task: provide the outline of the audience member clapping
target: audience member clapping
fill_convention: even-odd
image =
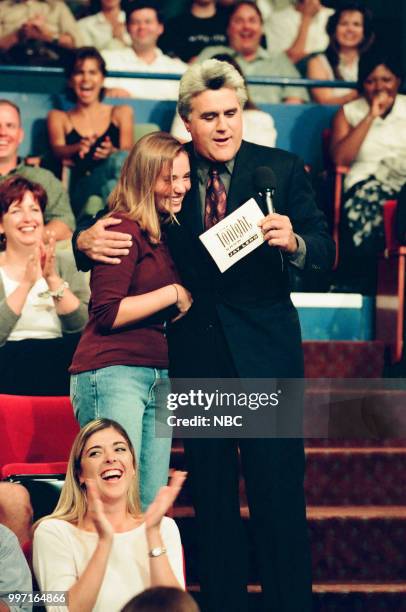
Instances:
[[[245,76],[284,77],[297,78],[301,76],[284,52],[273,55],[260,46],[263,33],[263,22],[262,15],[256,3],[249,0],[240,0],[231,9],[227,31],[229,42],[229,47],[219,46],[208,47],[199,54],[197,61],[203,61],[221,53],[227,53],[237,60],[243,71]],[[256,104],[267,103],[279,103],[283,101],[291,103],[300,103],[309,100],[306,89],[302,87],[286,86],[276,86],[252,85],[249,90],[253,100]]]
[[[199,612],[199,607],[192,597],[186,591],[172,587],[154,587],[145,590],[127,603],[124,607],[121,612]]]
[[[164,515],[173,504],[185,479],[185,472],[174,472],[169,485],[161,488],[154,501],[142,516],[138,496],[137,467],[133,448],[126,432],[118,423],[105,419],[99,419],[88,423],[77,435],[71,451],[66,478],[57,507],[53,513],[40,521],[34,533],[33,564],[37,580],[42,590],[68,591],[69,608],[83,612],[117,612],[133,597],[148,587],[165,586],[184,588],[182,548],[178,529],[174,521]],[[48,607],[52,611],[58,608]]]
[[[185,62],[191,62],[205,47],[216,45],[227,45],[226,31],[228,19],[228,14],[218,6],[216,0],[193,0],[187,8],[179,15],[169,20],[165,26],[165,32],[159,41],[160,48],[166,53],[178,57]]]
[[[329,20],[327,26],[330,42],[325,54],[319,54],[308,61],[307,75],[309,79],[330,80],[358,81],[358,68],[360,56],[370,47],[374,37],[372,29],[372,19],[370,11],[358,0],[346,0]],[[356,89],[340,88],[313,88],[311,93],[315,101],[324,104],[344,104],[359,97]]]
[[[270,114],[259,109],[250,98],[249,93],[247,88],[247,100],[244,106],[243,113],[243,138],[244,140],[265,146],[275,146],[277,134],[273,119]],[[172,123],[171,134],[184,143],[191,140],[191,135],[177,112]],[[229,54],[217,54],[213,59],[229,62],[243,77],[242,70],[237,62]]]
[[[167,56],[158,48],[157,41],[164,32],[164,26],[159,4],[151,0],[131,0],[126,7],[126,17],[127,29],[132,41],[132,47],[120,50],[103,51],[103,55],[109,71],[128,71],[154,73],[163,73],[182,74],[188,66],[179,59]],[[179,85],[176,80],[109,77],[106,81],[109,96],[120,97],[130,97],[152,99],[177,99]]]
[[[264,17],[264,30],[266,38],[268,51],[273,53],[280,52],[285,52],[293,63],[297,64],[309,55],[318,52],[324,51],[328,45],[329,41],[326,29],[328,18],[333,14],[334,10],[324,6],[320,0],[288,0],[283,4],[269,0],[258,0],[258,5]]]
[[[105,50],[117,48],[123,48],[131,46],[131,39],[126,28],[125,17],[125,13],[121,8],[121,0],[91,0],[91,12],[92,14],[79,20],[78,23],[82,36],[84,44],[89,46],[93,46],[99,50]]]
[[[44,215],[45,224],[43,238],[45,243],[51,230],[56,241],[70,239],[75,226],[75,222],[68,196],[61,182],[49,171],[39,167],[30,165],[18,157],[18,149],[24,138],[19,107],[7,99],[0,99],[0,182],[17,173],[34,182],[41,184],[47,195],[47,205]]]
[[[65,2],[58,0],[3,0],[0,4],[0,58],[3,63],[47,66],[52,65],[63,65],[69,56],[71,50],[82,44],[80,32],[74,17]]]
[[[401,70],[397,60],[383,49],[374,48],[360,58],[358,85],[362,97],[346,104],[339,110],[334,120],[332,134],[332,158],[337,165],[351,166],[344,184],[345,192],[342,210],[343,224],[342,230],[343,238],[341,269],[344,283],[355,289],[368,293],[374,290],[374,276],[376,253],[384,249],[382,210],[383,203],[397,194],[406,180],[406,96],[398,94],[402,78]]]
[[[73,340],[85,325],[87,318],[88,287],[84,274],[77,271],[70,251],[55,252],[55,241],[51,234],[46,246],[42,240],[44,224],[43,214],[47,199],[45,189],[17,174],[0,183],[0,233],[5,250],[0,257],[0,372],[0,392],[25,395],[66,395],[69,391],[67,370],[75,344]]]
[[[51,148],[56,157],[71,165],[70,191],[72,206],[76,216],[80,216],[89,198],[94,195],[106,199],[117,180],[124,160],[133,143],[133,110],[127,105],[113,106],[105,104],[101,101],[104,92],[103,87],[106,70],[105,63],[99,52],[94,47],[84,47],[76,51],[73,62],[66,70],[69,86],[76,105],[68,111],[52,110],[48,116],[48,129]]]

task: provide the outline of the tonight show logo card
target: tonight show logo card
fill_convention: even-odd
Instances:
[[[265,217],[254,198],[250,199],[233,212],[211,228],[199,236],[201,241],[212,257],[217,265],[220,271],[223,272],[250,253],[264,242],[262,231],[257,225],[258,221]]]

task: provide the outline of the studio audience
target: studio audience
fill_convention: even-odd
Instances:
[[[199,54],[197,61],[201,62],[220,53],[227,53],[237,60],[245,76],[284,77],[297,78],[301,76],[285,53],[271,54],[260,45],[263,34],[263,22],[262,15],[258,7],[254,2],[247,0],[240,0],[231,9],[227,31],[229,43],[228,47],[218,46],[208,47]],[[308,101],[309,97],[305,88],[299,87],[272,85],[250,85],[250,93],[255,104],[284,102],[291,103],[299,103]]]
[[[130,0],[126,7],[126,20],[127,28],[132,44],[131,48],[116,50],[104,51],[103,56],[109,71],[129,71],[151,73],[163,73],[182,74],[188,66],[179,59],[166,56],[157,45],[158,39],[164,32],[164,26],[159,4],[151,0]],[[128,97],[163,100],[177,100],[178,90],[179,85],[177,80],[169,80],[145,79],[118,77],[110,77],[105,81],[109,96],[120,97]]]
[[[91,14],[79,20],[78,25],[80,29],[84,45],[96,47],[100,51],[117,48],[125,48],[131,46],[131,39],[126,28],[125,12],[121,9],[121,0],[91,0],[90,6]]]
[[[268,51],[272,53],[285,52],[291,61],[296,64],[311,54],[325,50],[329,42],[326,27],[329,17],[334,13],[334,9],[328,8],[319,0],[289,0],[283,4],[268,0],[258,0],[258,5],[264,17],[264,29]]]
[[[67,369],[79,334],[83,328],[87,319],[88,286],[84,274],[77,271],[71,251],[66,250],[55,252],[55,241],[51,233],[45,246],[43,242],[44,221],[43,216],[47,201],[46,193],[42,186],[16,174],[0,183],[0,228],[1,242],[4,250],[0,255],[0,392],[21,395],[67,395],[69,387]]]
[[[162,487],[146,512],[142,515],[139,501],[137,467],[134,450],[126,431],[116,422],[106,419],[96,419],[82,429],[74,441],[68,464],[66,478],[59,501],[53,513],[37,522],[33,542],[33,568],[41,591],[68,591],[69,609],[84,612],[119,612],[130,599],[148,587],[165,586],[184,588],[183,557],[179,531],[174,521],[165,515],[177,497],[185,479],[185,472],[174,472],[169,485]],[[56,612],[59,608],[50,606],[47,612]]]
[[[75,228],[75,221],[68,196],[62,184],[50,171],[27,163],[18,156],[18,150],[24,138],[24,131],[22,126],[20,110],[16,104],[6,99],[0,99],[0,182],[16,174],[20,175],[31,181],[41,184],[47,194],[47,206],[44,212],[44,226],[43,241],[46,242],[51,230],[56,241],[70,239]]]
[[[0,5],[0,63],[7,64],[19,64],[33,66],[63,66],[69,56],[72,49],[81,45],[82,40],[79,28],[75,19],[66,3],[61,0],[1,0]]]
[[[67,67],[66,72],[71,96],[76,103],[69,111],[51,110],[48,116],[48,128],[50,144],[53,154],[59,159],[71,166],[70,195],[73,209],[77,218],[81,216],[90,197],[96,195],[102,197],[101,208],[118,178],[122,164],[133,143],[134,128],[132,108],[126,105],[112,106],[102,102],[104,91],[104,80],[106,72],[105,62],[99,52],[94,47],[83,47],[75,52],[72,63]]]
[[[178,16],[171,19],[165,24],[165,32],[159,40],[159,47],[166,53],[172,56],[178,57],[185,62],[193,61],[205,47],[216,45],[227,45],[226,31],[228,19],[228,14],[218,6],[216,0],[192,0],[189,6]]]
[[[381,47],[375,47],[361,57],[359,67],[358,86],[361,97],[344,105],[338,112],[334,119],[332,132],[331,153],[335,164],[350,167],[344,183],[344,202],[342,208],[341,257],[340,276],[341,282],[358,292],[373,293],[375,289],[376,256],[384,247],[382,208],[384,202],[397,194],[406,180],[406,96],[399,94],[399,88],[402,82],[401,68],[396,57]]]
[[[327,24],[327,31],[330,42],[325,54],[319,54],[309,60],[307,67],[307,75],[309,79],[328,80],[340,80],[358,82],[358,68],[360,56],[371,46],[374,37],[371,12],[360,0],[345,0],[330,18]],[[315,101],[324,104],[344,104],[359,97],[356,89],[323,87],[311,89],[312,96]]]

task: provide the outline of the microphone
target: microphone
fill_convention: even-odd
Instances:
[[[272,200],[276,187],[276,178],[275,174],[271,168],[264,166],[256,168],[253,175],[253,180],[255,188],[261,197],[265,199],[265,203],[269,214],[271,214],[275,212]]]

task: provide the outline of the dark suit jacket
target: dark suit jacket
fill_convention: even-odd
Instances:
[[[288,257],[265,243],[228,270],[221,274],[198,238],[203,231],[199,186],[193,152],[190,145],[192,173],[192,188],[185,198],[181,213],[177,216],[181,225],[172,224],[167,231],[170,250],[186,287],[191,291],[195,302],[188,314],[169,329],[168,336],[172,375],[180,377],[204,377],[200,359],[196,361],[196,354],[203,354],[205,359],[210,359],[210,346],[207,342],[207,332],[213,324],[219,326],[225,337],[239,376],[248,378],[263,377],[301,377],[303,372],[301,337],[297,313],[289,297]],[[323,214],[317,209],[309,179],[300,160],[296,156],[284,151],[243,142],[236,157],[227,200],[227,214],[256,194],[253,182],[253,172],[259,166],[270,166],[278,179],[273,200],[276,212],[289,216],[295,232],[304,239],[307,251],[305,269],[320,272],[330,268],[334,260],[334,243],[329,235]],[[266,215],[266,210],[257,195],[257,200]],[[200,364],[195,369],[193,363]]]

